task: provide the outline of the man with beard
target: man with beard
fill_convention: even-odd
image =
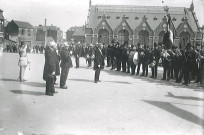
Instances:
[[[70,51],[70,47],[69,49],[70,45],[68,43],[64,43],[64,46],[61,51],[60,55],[61,59],[61,63],[60,65],[61,69],[60,84],[60,88],[65,89],[67,89],[66,81],[68,76],[69,70],[72,66],[73,67],[71,58],[70,54],[71,56]]]
[[[46,48],[45,53],[45,62],[43,74],[43,78],[46,82],[46,90],[45,94],[49,96],[53,96],[53,93],[58,93],[55,90],[54,85],[56,74],[57,66],[56,62],[56,58],[54,57],[56,57],[54,49],[56,47],[56,43],[53,41],[51,42],[50,42]]]

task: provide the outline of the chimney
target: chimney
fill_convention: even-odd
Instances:
[[[45,17],[45,27],[46,25],[47,19]]]

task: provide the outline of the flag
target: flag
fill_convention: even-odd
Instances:
[[[163,43],[166,48],[167,49],[171,49],[171,48],[173,44],[173,33],[170,29],[170,26],[171,18],[169,14],[167,15],[168,17],[167,28],[167,32],[164,34],[163,39]]]

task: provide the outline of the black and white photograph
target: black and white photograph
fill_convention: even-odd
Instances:
[[[0,135],[204,135],[204,0],[0,0]]]

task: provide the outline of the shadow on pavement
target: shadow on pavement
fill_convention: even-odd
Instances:
[[[19,90],[11,90],[9,91],[15,94],[24,94],[29,95],[40,96],[45,95],[45,92],[39,92],[33,91]]]
[[[154,101],[146,100],[142,100],[145,102],[152,105],[162,109],[172,114],[176,115],[176,116],[188,121],[201,126],[203,129],[204,127],[204,120],[193,114],[192,113],[177,107],[167,102]]]
[[[16,79],[12,79],[4,78],[6,79],[1,78],[0,81],[9,81],[20,82]]]
[[[46,84],[45,83],[35,82],[25,82],[23,83],[22,84],[22,85],[26,85],[34,87],[46,87]]]
[[[89,82],[95,82],[93,80],[83,79],[69,79],[67,80],[76,81]]]
[[[132,84],[128,82],[116,81],[101,81],[104,82],[116,83],[125,84]]]
[[[191,97],[187,96],[189,97],[183,96],[176,96],[174,95],[170,92],[169,91],[167,96],[166,94],[166,97],[170,97],[180,99],[194,100],[200,101],[204,101],[204,99],[196,97]]]
[[[105,72],[106,72],[111,75],[126,76],[132,77],[136,79],[139,79],[143,81],[147,81],[149,83],[155,83],[157,85],[164,85],[171,86],[176,88],[180,88],[191,89],[199,91],[198,90],[201,92],[203,91],[204,92],[203,88],[201,87],[197,87],[197,84],[191,83],[191,85],[189,86],[182,85],[181,83],[175,83],[175,80],[171,80],[173,79],[169,80],[171,81],[161,80],[162,78],[162,74],[159,70],[158,77],[157,79],[153,79],[149,77],[151,76],[144,77],[133,75],[131,75],[127,73],[120,72],[107,69],[102,70]],[[152,73],[148,74],[151,75],[151,74]],[[158,79],[159,78],[161,79]]]

